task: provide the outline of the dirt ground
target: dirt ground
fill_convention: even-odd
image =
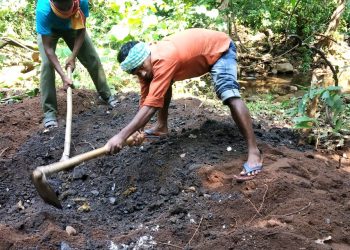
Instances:
[[[244,140],[229,116],[225,115],[193,98],[174,100],[170,108],[170,137],[157,141],[144,143],[141,147],[125,148],[119,154],[101,157],[81,164],[73,170],[59,173],[49,177],[50,184],[58,193],[63,206],[61,210],[44,203],[38,195],[28,175],[37,167],[59,161],[63,151],[64,137],[65,93],[59,93],[60,128],[44,132],[41,123],[40,98],[27,99],[20,103],[0,107],[0,249],[228,249],[350,249],[350,164],[348,159],[338,157],[347,151],[325,154],[297,144],[298,136],[286,128],[267,128],[255,120],[254,130],[264,157],[264,171],[254,180],[239,184],[232,180],[232,175],[239,173],[246,156],[246,148]],[[133,93],[119,95],[120,105],[112,110],[98,102],[94,93],[82,90],[74,90],[72,148],[71,155],[77,155],[101,146],[130,120],[137,111],[138,95]],[[73,227],[77,232],[69,235],[66,230],[67,225]]]

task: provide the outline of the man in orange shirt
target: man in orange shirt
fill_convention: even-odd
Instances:
[[[146,134],[157,135],[164,135],[168,133],[167,119],[169,106],[172,94],[172,82],[199,76],[210,72],[213,78],[216,93],[223,103],[229,106],[233,118],[247,142],[248,148],[248,160],[243,166],[243,171],[236,178],[241,181],[253,178],[256,174],[262,170],[262,156],[258,148],[252,126],[252,121],[248,109],[240,97],[237,75],[236,48],[229,36],[222,32],[200,29],[190,29],[165,38],[161,41],[151,44],[133,41],[123,45],[118,55],[118,60],[121,64],[122,69],[127,72],[138,76],[141,86],[140,109],[131,122],[106,143],[111,153],[117,152],[122,148],[126,138],[143,128],[153,115],[158,111],[158,119],[156,124],[152,129],[144,131]]]

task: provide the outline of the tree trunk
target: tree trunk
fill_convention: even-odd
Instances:
[[[330,21],[326,31],[324,32],[323,37],[316,45],[317,48],[324,48],[329,47],[332,41],[332,40],[327,37],[331,37],[333,32],[336,31],[339,25],[341,16],[345,10],[347,0],[338,0],[338,6],[333,13],[331,17],[331,21]]]
[[[330,21],[326,30],[322,35],[319,41],[314,46],[316,49],[325,51],[325,49],[329,48],[331,45],[333,39],[331,39],[332,34],[336,31],[339,25],[341,16],[345,9],[347,0],[338,0],[338,5],[336,9],[334,11],[331,17]],[[318,69],[314,69],[313,72],[312,79],[318,79],[317,81],[312,81],[310,86],[314,86],[315,83],[323,83],[322,79],[319,79],[319,76],[317,74]],[[321,58],[323,57],[316,56],[314,61],[317,62],[321,60],[327,58]],[[337,76],[335,75],[334,79],[337,79]],[[338,73],[333,71],[332,69],[333,73],[334,74]],[[330,66],[332,70],[331,65],[327,65]]]
[[[330,47],[333,40],[328,38],[332,36],[332,33],[336,31],[338,27],[340,22],[340,18],[345,9],[347,0],[338,0],[338,6],[334,11],[331,17],[330,21],[326,30],[319,41],[315,44],[314,48],[320,51]],[[325,87],[324,84],[324,79],[326,75],[321,72],[324,70],[316,68],[312,72],[312,76],[311,87],[317,87],[321,86]],[[315,97],[310,103],[307,109],[307,115],[312,118],[316,117],[318,102],[318,97]],[[315,62],[325,59],[327,64],[332,69],[333,67],[327,63],[327,59],[323,58],[316,54],[314,61]],[[332,71],[334,76],[333,77],[335,80],[335,85],[337,81],[337,72]],[[304,132],[308,133],[310,130]]]

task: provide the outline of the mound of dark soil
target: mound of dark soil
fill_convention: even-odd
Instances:
[[[62,154],[64,141],[64,115],[60,127],[45,133],[40,130],[40,114],[31,117],[24,127],[19,125],[23,119],[18,112],[39,113],[38,100],[34,99],[18,105],[6,106],[2,123],[7,126],[0,138],[5,142],[7,137],[10,149],[2,155],[0,171],[0,249],[251,249],[350,249],[350,165],[344,159],[341,165],[335,156],[325,156],[297,145],[298,138],[291,130],[275,128],[265,131],[258,124],[254,124],[259,146],[264,154],[264,171],[254,180],[239,185],[231,177],[239,172],[246,158],[246,144],[230,117],[219,113],[195,99],[182,99],[173,101],[169,114],[171,132],[169,138],[145,143],[140,147],[126,148],[116,155],[102,157],[83,163],[71,171],[55,174],[49,178],[50,185],[56,190],[63,205],[62,211],[48,205],[41,200],[29,178],[30,173],[37,167],[59,161]],[[103,146],[107,140],[129,122],[137,111],[138,99],[136,94],[120,95],[121,104],[111,111],[106,106],[96,104],[90,92],[82,92],[75,96],[72,136],[72,156]],[[76,234],[70,236],[65,230],[68,225],[76,229]],[[64,95],[60,95],[60,101],[63,108]]]

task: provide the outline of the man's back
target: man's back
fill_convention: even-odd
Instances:
[[[202,29],[189,29],[171,36],[167,37],[160,41],[150,45],[150,54],[152,69],[152,82],[147,82],[139,77],[141,84],[141,105],[148,105],[156,107],[162,107],[165,94],[173,81],[177,81],[199,76],[209,72],[212,66],[223,54],[229,48],[231,41],[228,35],[222,32],[213,31]]]
[[[230,41],[228,35],[222,32],[216,31],[197,28],[189,29],[179,33],[170,36],[163,39],[162,41],[168,41],[172,42],[177,49],[179,53],[180,58],[184,61],[189,60],[192,58],[200,56],[214,56],[227,50]],[[215,62],[210,61],[209,64],[213,64]]]

